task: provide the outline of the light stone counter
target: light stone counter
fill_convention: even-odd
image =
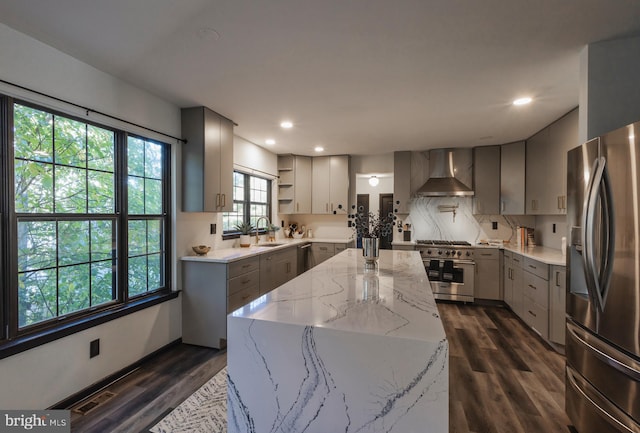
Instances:
[[[448,432],[448,344],[419,252],[381,250],[378,270],[365,269],[361,250],[349,248],[228,316],[228,432],[389,432]]]
[[[566,266],[566,256],[563,255],[561,250],[542,246],[526,247],[513,246],[506,243],[503,248],[521,255],[534,259],[543,263],[551,265]]]
[[[353,243],[353,239],[339,238],[324,238],[280,239],[271,243],[277,246],[264,246],[270,242],[261,242],[257,245],[253,243],[256,240],[252,237],[252,246],[247,248],[228,248],[212,250],[206,255],[202,256],[192,255],[180,257],[182,261],[192,261],[222,263],[230,263],[239,260],[273,251],[286,248],[295,245],[313,242],[345,244]]]

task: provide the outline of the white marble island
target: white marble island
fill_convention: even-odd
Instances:
[[[381,251],[378,270],[365,270],[361,250],[348,249],[228,316],[228,432],[288,432],[330,433],[337,432],[448,432],[448,345],[420,256],[416,251]]]

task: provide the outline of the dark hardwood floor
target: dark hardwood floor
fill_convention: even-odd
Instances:
[[[455,303],[438,303],[450,347],[450,433],[529,433],[570,432],[568,419],[564,411],[564,357],[547,346],[508,309],[494,306],[466,305]],[[139,433],[188,397],[226,364],[226,352],[182,344],[171,348],[126,377],[109,386],[107,390],[116,393],[110,400],[85,415],[72,413],[72,433],[124,432]]]
[[[450,366],[450,432],[455,433],[529,433],[570,432],[568,418],[564,411],[564,372],[565,358],[546,345],[533,331],[528,328],[508,309],[493,306],[466,305],[455,303],[438,303],[439,308],[449,342]]]
[[[222,351],[184,344],[180,344],[172,347],[146,363],[132,373],[105,388],[105,390],[117,394],[85,415],[71,412],[71,431],[75,433],[139,433],[144,431],[187,398],[226,365],[226,351]],[[79,407],[82,403],[73,406]]]

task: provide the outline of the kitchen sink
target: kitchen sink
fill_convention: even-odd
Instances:
[[[265,243],[263,244],[259,244],[256,246],[261,247],[274,247],[284,245],[283,243]]]

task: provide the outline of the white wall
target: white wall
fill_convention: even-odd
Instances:
[[[13,356],[0,360],[0,406],[4,409],[36,409],[48,407],[149,354],[181,336],[181,304],[178,298]],[[105,112],[175,136],[180,136],[180,108],[85,64],[65,54],[0,24],[0,79],[11,82]],[[85,112],[60,103],[55,103],[0,82],[0,92],[41,104],[80,116],[85,116]],[[170,143],[175,154],[176,143],[172,143],[165,137],[149,133],[94,114],[89,114],[88,118],[101,123],[122,128]],[[101,355],[89,360],[89,341],[96,338],[101,339]],[[174,192],[178,187],[179,177],[172,175]]]

